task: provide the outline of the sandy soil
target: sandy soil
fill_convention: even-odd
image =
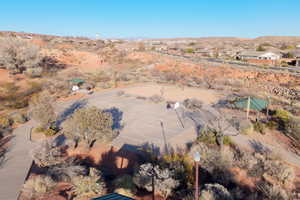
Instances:
[[[162,97],[163,96],[166,100],[173,101],[182,101],[188,98],[195,98],[200,100],[207,104],[212,104],[217,102],[221,97],[221,95],[212,90],[201,89],[197,88],[187,88],[187,87],[183,89],[176,86],[166,85],[152,84],[150,85],[143,85],[141,86],[128,88],[124,89],[125,93],[138,96],[150,97],[154,95],[160,95],[163,93]]]

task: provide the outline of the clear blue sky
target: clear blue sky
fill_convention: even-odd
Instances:
[[[0,30],[22,31],[27,32],[77,36],[88,36],[93,37],[97,32],[103,37],[149,37],[147,38],[188,37],[223,36],[252,37],[267,35],[296,35],[300,36],[300,0],[18,0],[3,0],[0,4]]]

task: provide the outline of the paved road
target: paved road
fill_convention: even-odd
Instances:
[[[6,155],[7,160],[4,164],[0,170],[0,200],[16,200],[18,196],[32,163],[32,160],[28,152],[33,148],[33,143],[29,141],[29,135],[30,131],[33,126],[33,122],[29,122],[17,128],[13,131],[14,138],[9,141],[10,151]]]
[[[230,61],[214,58],[209,58],[193,57],[185,56],[181,55],[171,54],[163,52],[155,51],[154,53],[160,54],[177,58],[186,59],[193,62],[200,63],[206,63],[208,62],[213,64],[220,65],[228,64],[234,67],[239,68],[245,68],[250,69],[252,68],[258,70],[266,71],[270,71],[279,72],[288,71],[291,73],[299,75],[300,73],[300,67],[289,67],[273,66],[269,66],[265,68],[264,66],[260,66],[248,63],[245,63],[237,61]]]

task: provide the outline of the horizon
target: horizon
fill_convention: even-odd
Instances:
[[[280,2],[276,2],[271,0],[262,1],[256,0],[239,2],[232,0],[224,2],[212,1],[199,2],[195,0],[191,0],[187,2],[173,1],[168,1],[160,2],[156,0],[149,2],[141,2],[134,0],[123,2],[112,1],[108,2],[98,2],[93,0],[88,3],[78,0],[72,1],[72,5],[68,2],[52,1],[39,2],[34,0],[31,0],[17,4],[12,1],[2,3],[0,10],[0,18],[5,19],[0,22],[0,29],[10,31],[62,36],[84,37],[95,38],[97,33],[102,38],[121,38],[125,39],[130,38],[157,39],[190,38],[221,37],[229,37],[253,39],[254,38],[268,36],[300,36],[300,28],[295,27],[300,17],[300,13],[296,10],[300,6],[300,2],[295,0],[288,0]]]

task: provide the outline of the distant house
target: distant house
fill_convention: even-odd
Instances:
[[[269,52],[251,51],[245,51],[237,54],[236,59],[241,60],[242,60],[246,61],[250,63],[263,64],[274,64],[281,58],[281,54],[277,53]]]

